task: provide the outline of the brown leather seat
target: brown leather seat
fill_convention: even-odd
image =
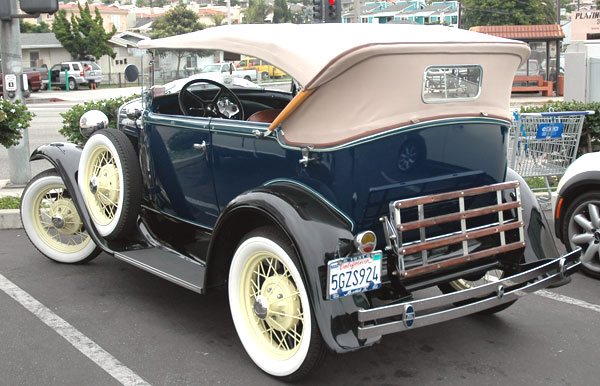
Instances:
[[[266,110],[262,110],[255,113],[250,116],[247,120],[247,121],[258,122],[268,123],[272,123],[277,116],[279,115],[282,110],[280,109],[268,109]]]

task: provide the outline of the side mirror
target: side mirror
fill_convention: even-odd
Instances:
[[[101,129],[108,128],[109,121],[107,116],[102,112],[98,110],[90,110],[83,114],[80,119],[79,126],[80,132],[84,138],[88,138],[96,131]]]
[[[132,64],[128,64],[130,65],[127,65],[124,72],[125,72],[125,79],[129,82],[133,82],[137,80],[139,75],[139,72],[138,67]]]

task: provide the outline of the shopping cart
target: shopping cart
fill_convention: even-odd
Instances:
[[[547,177],[554,176],[561,176],[576,156],[584,120],[586,115],[594,114],[594,111],[578,111],[552,112],[514,114],[514,118],[511,126],[508,153],[508,165],[524,178],[535,177],[543,177],[548,195],[539,199],[550,201],[551,195],[551,189]]]

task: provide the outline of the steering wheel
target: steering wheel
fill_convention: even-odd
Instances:
[[[212,117],[219,118],[244,120],[244,112],[242,103],[239,99],[232,91],[222,84],[209,79],[198,78],[191,80],[184,85],[181,89],[178,96],[178,100],[180,108],[184,115],[189,116]],[[188,89],[197,83],[204,83],[216,86],[220,89],[212,99],[206,100],[195,94]]]

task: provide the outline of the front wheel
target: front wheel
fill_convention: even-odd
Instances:
[[[568,251],[574,251],[578,246],[582,248],[581,262],[582,272],[591,277],[600,279],[600,192],[596,191],[592,191],[582,195],[575,201],[566,208],[566,214],[562,229],[563,241]]]
[[[286,381],[297,380],[308,374],[321,359],[325,351],[325,347],[312,313],[308,296],[302,277],[298,269],[298,260],[287,238],[274,228],[266,227],[252,232],[244,238],[237,248],[231,263],[228,285],[230,308],[237,333],[246,351],[257,366],[270,375]]]
[[[55,170],[51,169],[43,172],[34,177],[26,186],[22,196],[20,208],[22,222],[26,234],[34,246],[43,254],[52,260],[62,263],[85,263],[95,258],[100,252],[84,228],[74,204],[61,178]]]

